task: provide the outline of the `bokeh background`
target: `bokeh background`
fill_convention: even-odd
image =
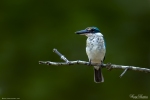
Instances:
[[[131,93],[136,95],[141,94],[150,98],[150,74],[142,73],[144,72],[129,71],[121,78],[118,77],[124,70],[116,70],[108,71],[103,68],[103,74],[105,79],[105,83],[98,84],[94,83],[93,76],[93,68],[82,65],[68,66],[55,66],[39,65],[37,61],[62,61],[59,56],[52,52],[53,48],[56,48],[70,60],[83,60],[88,61],[85,51],[85,45],[86,37],[77,35],[74,32],[89,26],[97,26],[103,34],[106,42],[107,50],[105,63],[112,62],[110,63],[121,65],[126,65],[150,68],[150,0],[108,0],[110,1],[102,0],[76,0],[72,1],[66,0],[0,0],[0,98],[19,98],[22,100],[121,100],[133,100],[129,96]]]

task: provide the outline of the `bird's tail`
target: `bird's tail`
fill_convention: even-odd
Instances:
[[[94,68],[94,80],[97,84],[98,83],[104,82],[104,80],[101,70],[101,68]],[[98,67],[96,66],[95,66],[93,67]]]

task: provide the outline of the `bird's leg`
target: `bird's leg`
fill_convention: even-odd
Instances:
[[[89,59],[88,67],[89,66],[91,65],[91,60]]]

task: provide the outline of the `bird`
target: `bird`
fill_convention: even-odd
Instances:
[[[105,59],[106,48],[104,39],[103,35],[97,27],[91,26],[93,27],[87,27],[86,29],[74,32],[77,34],[82,35],[83,35],[87,36],[86,45],[86,53],[88,57],[89,61],[89,65],[93,63],[96,64],[100,65],[98,66],[94,66],[94,82],[99,83],[100,83],[104,82],[104,78],[102,73],[101,70],[102,67],[100,66],[104,63],[103,62]]]

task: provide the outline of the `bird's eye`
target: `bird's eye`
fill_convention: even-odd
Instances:
[[[89,31],[93,32],[96,30],[92,29]]]

